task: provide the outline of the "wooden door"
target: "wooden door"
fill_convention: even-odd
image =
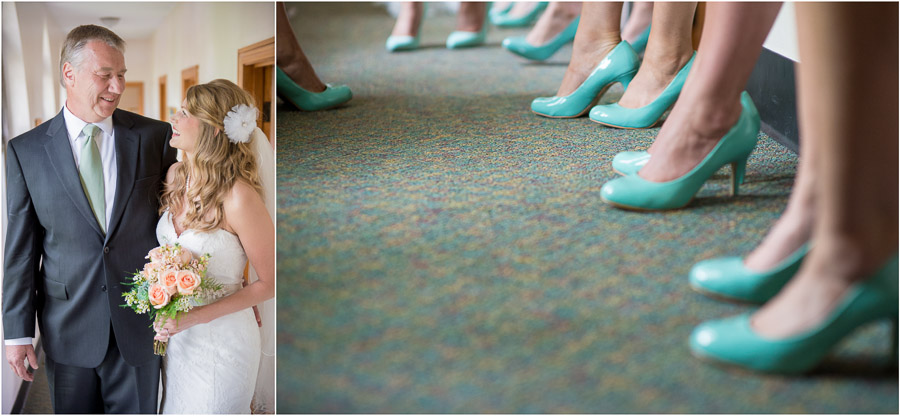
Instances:
[[[238,85],[253,95],[260,110],[260,116],[256,124],[265,132],[270,142],[275,143],[274,119],[275,105],[274,95],[275,87],[275,37],[244,47],[238,50]]]

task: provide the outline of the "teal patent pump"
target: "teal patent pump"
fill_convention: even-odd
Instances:
[[[894,327],[893,341],[896,355],[898,308],[898,261],[896,254],[875,273],[866,280],[856,283],[846,290],[836,307],[822,323],[803,334],[781,339],[765,338],[755,332],[751,324],[751,313],[703,323],[693,330],[689,341],[691,352],[698,358],[718,363],[766,373],[799,374],[813,370],[842,339],[863,325],[880,320],[891,320]]]
[[[512,8],[512,5],[502,13],[490,13],[490,19],[491,23],[499,27],[522,27],[530,24],[537,20],[541,13],[547,6],[549,2],[539,2],[530,12],[523,16],[517,17],[509,16],[509,12]]]
[[[704,159],[693,169],[681,177],[668,182],[654,182],[644,179],[637,174],[620,177],[605,183],[601,189],[601,199],[614,206],[625,209],[640,210],[670,210],[686,206],[707,180],[723,166],[730,164],[732,168],[732,195],[736,195],[742,182],[748,158],[756,146],[760,123],[758,113],[748,93],[742,92],[741,97],[742,112],[736,123],[723,137]]]
[[[418,49],[420,42],[420,35],[421,31],[414,36],[390,35],[386,41],[385,47],[389,52],[408,51]]]
[[[636,174],[650,159],[650,154],[645,151],[626,151],[624,152],[620,152],[615,155],[612,162],[612,169],[617,173],[621,175],[629,175]]]
[[[765,302],[774,297],[799,269],[810,248],[809,244],[804,244],[801,248],[792,253],[772,269],[762,272],[758,272],[747,269],[742,257],[728,257],[705,260],[694,265],[689,274],[690,287],[703,294],[714,298],[747,303],[760,304]]]
[[[616,103],[594,106],[590,112],[590,120],[612,127],[636,129],[652,127],[657,124],[667,110],[672,107],[680,94],[696,56],[696,51],[691,58],[680,70],[659,96],[650,103],[640,108],[625,108]]]
[[[550,57],[566,44],[573,42],[578,24],[580,18],[576,17],[565,29],[547,43],[540,46],[534,46],[528,43],[525,36],[509,37],[503,40],[502,46],[511,52],[522,57],[533,60],[540,61],[546,60]]]
[[[306,111],[315,111],[327,109],[335,107],[348,101],[352,98],[352,92],[347,86],[343,85],[333,86],[327,83],[326,90],[318,93],[314,93],[306,90],[299,86],[278,67],[276,71],[277,91],[277,95],[285,101],[291,104],[298,109]]]
[[[410,51],[415,50],[419,48],[422,28],[425,18],[425,14],[427,11],[427,3],[422,5],[422,14],[418,28],[415,36],[403,35],[392,35],[387,38],[385,45],[386,50],[391,52]]]
[[[462,31],[455,31],[450,34],[446,40],[446,48],[451,49],[456,49],[479,46],[484,44],[486,40],[486,35],[488,27],[488,14],[486,13],[485,18],[480,31],[476,32]]]
[[[489,11],[489,20],[493,23],[495,19],[502,15],[505,15],[511,10],[515,3],[513,2],[507,2],[503,7],[499,7],[493,4]]]
[[[542,116],[554,118],[572,118],[584,115],[606,90],[610,86],[618,81],[627,87],[637,71],[639,63],[638,58],[627,42],[622,41],[611,51],[604,58],[578,88],[572,93],[566,96],[538,97],[532,101],[531,108],[534,113]]]

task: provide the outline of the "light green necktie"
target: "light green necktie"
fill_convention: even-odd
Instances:
[[[98,146],[94,138],[100,130],[98,126],[91,124],[87,124],[82,131],[86,138],[81,148],[80,155],[79,171],[83,187],[92,209],[101,229],[105,235],[106,230],[105,217],[106,217],[104,184],[102,168],[102,163]]]

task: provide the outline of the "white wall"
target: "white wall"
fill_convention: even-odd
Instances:
[[[799,63],[799,56],[797,44],[797,38],[795,12],[793,2],[786,2],[782,6],[774,24],[764,44],[767,49],[793,60]]]
[[[144,96],[143,103],[145,115],[149,115],[148,110],[152,101],[149,91],[156,84],[152,77],[152,45],[149,39],[131,39],[126,41],[125,61],[127,70],[126,77],[127,82],[144,82]]]
[[[222,77],[237,82],[237,51],[241,48],[274,36],[274,3],[185,3],[177,6],[152,38],[153,78],[150,89],[152,101],[145,111],[149,117],[159,118],[159,104],[158,78],[167,75],[167,107],[181,107],[181,71],[198,64],[200,84]]]

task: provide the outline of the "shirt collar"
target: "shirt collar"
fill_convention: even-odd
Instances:
[[[81,135],[83,128],[88,124],[93,124],[99,127],[107,136],[111,136],[113,132],[112,116],[106,118],[98,122],[92,123],[88,123],[80,119],[76,116],[64,105],[63,112],[66,128],[70,138],[73,142]]]

